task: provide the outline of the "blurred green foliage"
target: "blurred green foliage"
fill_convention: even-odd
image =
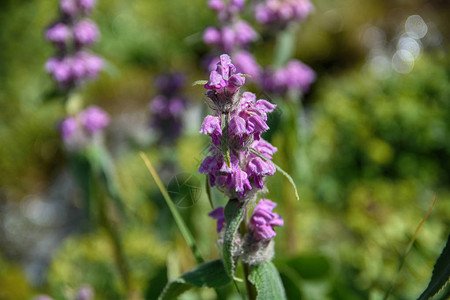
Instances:
[[[291,188],[283,184],[283,177],[278,174],[269,180],[270,198],[278,203],[277,212],[281,214],[294,209],[297,253],[286,254],[287,233],[278,229],[276,263],[290,299],[381,299],[397,276],[400,259],[418,224],[436,195],[437,203],[418,236],[394,287],[392,299],[413,299],[427,286],[434,262],[444,245],[450,226],[450,61],[444,50],[426,53],[418,60],[412,73],[405,75],[393,74],[383,79],[376,78],[361,65],[365,54],[356,42],[362,23],[379,20],[399,2],[411,7],[421,1],[393,1],[388,4],[382,1],[322,1],[316,3],[317,13],[303,26],[295,55],[312,64],[319,73],[319,80],[306,100],[307,127],[296,156],[299,167],[295,175],[301,198],[294,208],[286,208],[280,195]],[[65,114],[59,98],[53,96],[53,86],[43,69],[44,60],[52,54],[52,47],[43,40],[43,28],[57,16],[56,0],[6,1],[0,10],[0,125],[0,200],[19,201],[28,194],[43,191],[64,167],[65,159],[56,129],[57,121]],[[215,23],[214,15],[206,9],[204,0],[181,1],[101,0],[93,15],[102,33],[102,40],[94,49],[107,59],[107,69],[98,81],[82,89],[84,100],[102,105],[114,116],[143,109],[154,92],[152,82],[157,73],[170,69],[188,71],[190,81],[206,78],[199,68],[199,60],[208,50],[200,41],[202,29]],[[134,148],[130,146],[114,154],[116,167],[126,208],[132,217],[128,224],[120,224],[136,293],[147,299],[155,299],[168,277],[173,278],[195,266],[195,261],[180,236],[155,185]],[[81,284],[92,284],[98,299],[123,299],[123,292],[110,244],[103,231],[68,237],[53,256],[46,285],[39,289],[59,299],[70,297]],[[180,208],[205,258],[216,259],[219,254],[215,244],[215,223],[205,215],[211,207],[203,194],[194,207]],[[29,299],[35,292],[17,265],[2,257],[0,261],[0,299]],[[180,172],[195,173],[208,139],[195,133],[187,133],[170,152]],[[267,54],[271,48],[260,41],[254,49],[260,63],[270,63],[272,56]],[[182,299],[216,299],[213,290],[188,293]],[[154,147],[146,151],[154,164],[160,163],[167,154]],[[189,87],[186,92],[198,103],[202,103],[201,88]],[[278,145],[285,135],[281,126],[272,133],[274,145]],[[222,293],[230,299],[240,299],[237,290],[232,285]],[[280,152],[275,155],[275,162],[292,160]],[[329,11],[341,12],[341,19],[331,19]],[[224,203],[219,194],[213,194],[216,206]],[[338,22],[343,22],[341,31],[329,32]]]

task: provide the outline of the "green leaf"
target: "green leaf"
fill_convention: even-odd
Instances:
[[[224,212],[226,227],[225,231],[222,251],[222,255],[226,272],[230,277],[235,279],[234,276],[236,265],[235,259],[233,257],[234,240],[238,229],[244,217],[245,212],[244,203],[240,202],[236,199],[230,199],[225,207]]]
[[[419,300],[423,300],[428,299],[432,297],[440,291],[450,280],[450,236],[449,234],[446,245],[443,251],[437,260],[434,267],[431,279],[428,286],[418,299]]]
[[[256,150],[252,148],[249,148],[251,152],[258,156],[266,161],[271,161],[279,172],[281,172],[288,180],[291,184],[294,189],[297,200],[299,200],[299,197],[297,188],[293,179],[290,175],[279,166],[266,157],[262,154]]]
[[[255,285],[258,294],[257,296],[257,300],[280,300],[287,299],[285,293],[283,285],[279,274],[276,268],[271,261],[261,264],[251,266],[249,277],[250,282]]]
[[[162,182],[159,176],[146,155],[142,152],[140,152],[140,155],[158,187],[164,198],[171,212],[173,217],[186,242],[190,248],[198,264],[205,262],[198,248],[192,235],[177,209],[174,203]]]
[[[231,280],[226,274],[222,260],[215,260],[203,264],[192,270],[186,273],[179,278],[171,281],[167,284],[159,298],[159,300],[172,300],[186,291],[194,287],[204,287],[217,288],[228,284]]]
[[[203,85],[207,84],[208,81],[206,80],[199,80],[195,81],[192,85],[193,86],[199,85]]]

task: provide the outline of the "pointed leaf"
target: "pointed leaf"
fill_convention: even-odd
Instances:
[[[200,85],[204,85],[208,83],[208,81],[206,80],[199,80],[195,81],[192,85],[193,86]]]
[[[224,212],[226,227],[225,231],[222,251],[222,255],[226,272],[233,279],[236,266],[235,257],[234,259],[233,255],[235,248],[234,242],[237,231],[244,217],[245,210],[243,202],[240,202],[236,199],[230,199],[225,208]]]
[[[432,297],[440,291],[450,280],[450,236],[449,234],[446,245],[443,251],[437,260],[434,267],[431,279],[428,286],[418,299],[419,300],[423,300],[428,299]]]
[[[179,278],[169,282],[158,299],[161,300],[172,300],[186,291],[194,287],[206,287],[215,288],[223,286],[229,283],[231,280],[226,274],[222,260],[215,260],[203,264],[192,270],[186,273]]]
[[[287,299],[285,293],[283,285],[278,271],[271,261],[265,263],[251,266],[249,277],[250,282],[255,285],[258,294],[257,296],[257,300],[280,300]]]

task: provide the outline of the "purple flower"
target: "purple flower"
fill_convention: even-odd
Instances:
[[[187,104],[187,100],[179,95],[185,81],[185,75],[181,73],[169,73],[158,76],[155,81],[155,84],[160,94],[156,95],[150,102],[149,107],[151,115],[150,125],[159,133],[159,142],[171,144],[181,135],[183,122],[182,121],[183,113],[185,112]]]
[[[229,55],[223,54],[216,66],[216,70],[211,72],[209,81],[203,86],[208,90],[207,95],[214,103],[219,111],[230,111],[235,105],[237,99],[233,96],[238,93],[239,89],[245,82],[245,78],[240,73],[234,74],[236,70],[235,66],[231,62]]]
[[[276,231],[272,228],[275,226],[283,226],[284,222],[282,218],[277,214],[271,211],[276,207],[275,203],[267,199],[261,199],[256,206],[252,214],[249,225],[249,233],[257,240],[269,240],[276,236]]]
[[[84,49],[98,40],[100,34],[96,24],[92,21],[88,19],[78,19],[90,11],[96,2],[92,0],[61,0],[60,5],[61,15],[58,22],[48,28],[45,35],[47,40],[55,44],[57,48],[57,53],[56,57],[50,58],[46,64],[46,69],[61,88],[67,91],[78,86],[88,80],[95,79],[103,66],[103,60],[98,56],[89,53]]]
[[[103,130],[109,124],[110,120],[108,114],[103,110],[99,107],[95,106],[90,106],[81,112],[79,116],[81,123],[88,132],[92,134]]]
[[[95,6],[96,2],[96,0],[77,0],[77,3],[80,9],[86,14],[90,13],[94,6]]]
[[[247,47],[249,43],[256,40],[258,36],[254,30],[247,22],[243,21],[237,21],[221,27],[223,28],[217,29],[213,27],[209,27],[204,31],[203,36],[203,40],[206,44],[210,46],[214,46],[219,48],[225,52],[232,52],[236,48],[240,47],[243,48]]]
[[[71,32],[69,28],[66,24],[62,23],[57,23],[48,28],[45,35],[47,40],[54,43],[59,46],[65,46],[66,42],[71,38]]]
[[[254,94],[246,92],[239,96],[239,89],[244,83],[243,77],[239,74],[233,74],[236,70],[228,55],[222,55],[216,67],[216,71],[211,72],[210,80],[205,86],[208,91],[207,95],[212,99],[215,105],[213,109],[217,112],[215,116],[207,116],[202,124],[200,132],[210,136],[214,147],[210,149],[211,154],[200,164],[199,173],[208,174],[211,186],[217,186],[229,196],[242,198],[247,196],[247,192],[255,188],[262,189],[264,185],[264,177],[275,174],[275,167],[270,160],[277,149],[261,138],[261,133],[269,129],[267,122],[267,114],[273,111],[276,106],[265,100],[257,100]],[[225,147],[229,148],[228,154],[231,160],[227,163],[222,149],[224,145],[222,142],[225,134],[229,135]],[[264,160],[249,151],[249,146],[262,153],[268,160]],[[228,119],[228,126],[223,122]],[[223,119],[225,113],[228,117]],[[228,132],[223,131],[227,128]]]
[[[273,92],[277,93],[282,94],[290,90],[298,90],[304,93],[308,91],[311,84],[315,81],[316,77],[315,72],[308,66],[297,60],[292,60],[287,63],[285,67],[272,71],[268,70],[264,75],[263,84],[267,90]]]
[[[217,208],[210,212],[208,215],[209,216],[216,220],[217,220],[217,232],[220,232],[224,226],[225,220],[224,212],[224,208],[222,207],[217,207]]]
[[[288,0],[284,1],[278,0],[266,0],[265,2],[257,4],[255,8],[255,18],[259,23],[268,25],[272,24],[276,24],[282,27],[286,26],[288,22],[295,21],[299,22],[302,21],[312,12],[314,8],[312,4],[309,0]]]
[[[159,91],[161,93],[165,95],[174,95],[180,92],[180,91],[183,87],[185,84],[186,78],[185,74],[177,72],[178,73],[171,73],[160,75],[156,78],[155,83],[155,85]]]
[[[212,116],[207,116],[204,121],[201,127],[200,133],[207,134],[211,136],[214,145],[218,146],[220,143],[220,139],[222,135],[221,125],[221,121],[220,118]]]
[[[218,13],[219,19],[225,22],[232,19],[238,12],[244,9],[245,1],[245,0],[210,0],[208,2],[208,6],[213,10]]]
[[[61,0],[60,3],[60,9],[62,13],[68,17],[74,18],[77,14],[78,13],[78,9],[77,5],[76,0]]]
[[[66,86],[70,81],[72,77],[71,64],[71,62],[69,58],[62,58],[51,57],[46,63],[46,68],[47,72],[51,74],[55,81],[57,81],[60,86]]]
[[[258,64],[253,56],[253,55],[246,51],[242,50],[234,54],[233,57],[234,64],[236,67],[237,71],[241,73],[251,75],[250,80],[258,82],[260,77],[262,73],[262,69],[260,65]]]
[[[247,22],[243,21],[239,21],[234,24],[234,31],[236,36],[236,40],[238,44],[242,46],[246,46],[249,43],[256,40],[258,36],[257,37],[257,33],[254,30]]]
[[[96,24],[90,20],[88,19],[84,19],[80,21],[79,21],[73,28],[74,39],[77,44],[85,46],[90,45],[94,43],[98,40],[100,34]]]
[[[67,118],[63,120],[60,124],[60,130],[62,138],[64,141],[68,141],[72,139],[77,130],[79,125],[74,117],[67,117]]]

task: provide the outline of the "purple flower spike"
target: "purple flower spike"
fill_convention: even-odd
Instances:
[[[97,25],[92,21],[88,19],[79,19],[91,11],[95,3],[93,0],[60,0],[60,7],[61,14],[58,18],[58,22],[50,26],[45,34],[47,40],[53,43],[57,49],[57,53],[56,58],[50,58],[46,64],[47,71],[64,91],[68,92],[69,90],[78,86],[89,80],[95,79],[102,68],[103,62],[101,58],[86,51],[86,47],[91,45],[97,41],[100,35]]]
[[[218,207],[212,211],[207,215],[217,220],[217,232],[220,232],[224,226],[225,220],[224,212],[224,208],[222,207]]]
[[[77,44],[85,46],[90,45],[94,43],[98,40],[100,34],[96,24],[90,20],[89,19],[86,19],[79,21],[73,28],[74,35],[74,39]]]
[[[275,147],[261,139],[261,133],[269,129],[267,122],[267,114],[273,111],[276,106],[265,100],[256,100],[256,96],[252,93],[246,92],[240,97],[239,93],[240,87],[244,85],[246,79],[240,73],[234,74],[236,69],[228,55],[223,54],[216,66],[216,71],[212,71],[210,81],[204,86],[208,90],[207,95],[214,103],[215,116],[207,116],[202,125],[200,132],[210,136],[214,145],[210,150],[210,155],[204,160],[199,169],[199,173],[208,174],[211,186],[217,185],[227,196],[244,200],[249,199],[256,193],[251,191],[264,188],[264,177],[273,175],[276,170],[272,162],[261,159],[250,151],[249,147],[254,148],[270,160],[276,151]],[[228,151],[226,155],[222,146],[218,147],[224,139],[224,137],[228,137]]]
[[[249,231],[253,236],[257,240],[269,240],[276,236],[276,231],[272,228],[275,226],[283,226],[284,222],[282,218],[277,214],[271,211],[276,207],[275,203],[267,199],[261,199],[255,208],[252,214],[249,225]]]
[[[110,121],[108,114],[99,107],[95,106],[90,106],[80,113],[80,119],[82,124],[87,131],[91,133],[95,133],[100,131],[104,129],[108,125]]]

